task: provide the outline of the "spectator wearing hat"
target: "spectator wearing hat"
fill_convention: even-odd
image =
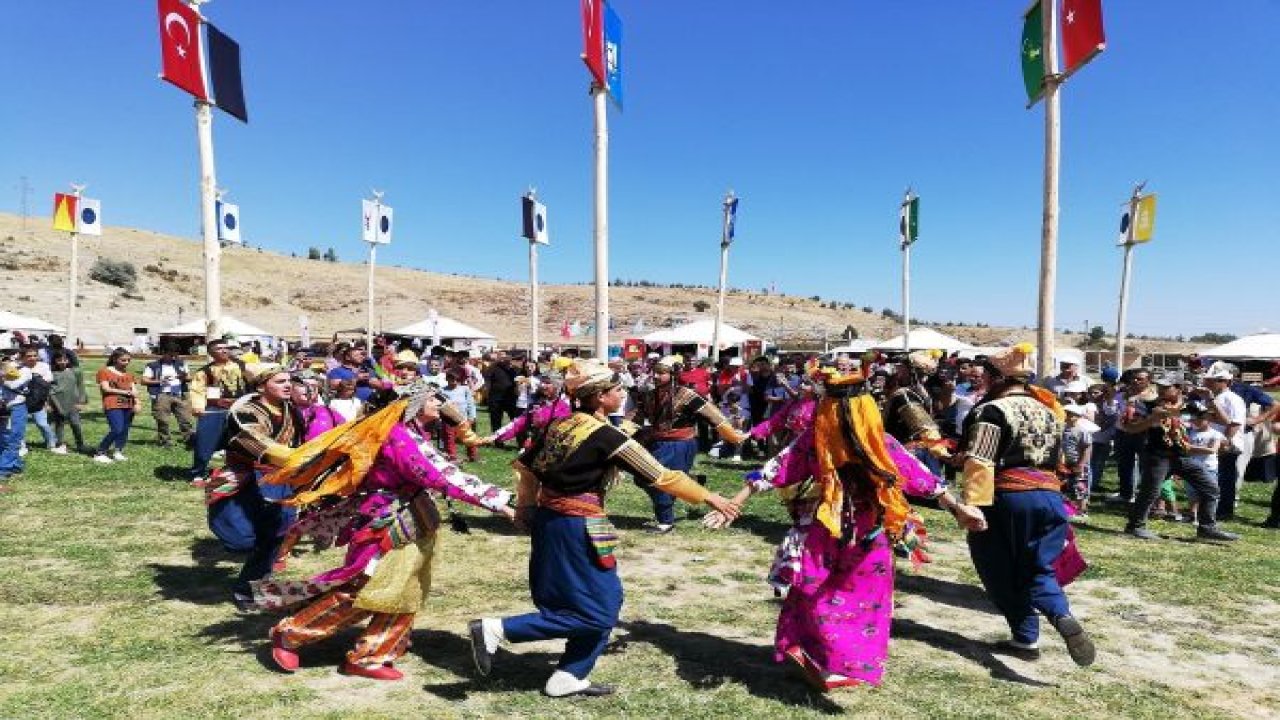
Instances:
[[[1060,372],[1056,375],[1045,379],[1043,386],[1061,398],[1072,384],[1081,384],[1087,387],[1087,382],[1080,376],[1079,366],[1075,361],[1064,360],[1059,363]]]
[[[1243,428],[1246,450],[1238,460],[1238,474],[1241,481],[1257,480],[1269,483],[1276,479],[1274,434],[1270,432],[1271,424],[1280,409],[1269,394],[1256,385],[1242,381],[1239,371],[1234,371],[1230,390],[1240,396],[1246,407],[1247,418]]]
[[[1134,500],[1135,472],[1145,438],[1142,430],[1127,430],[1145,417],[1146,408],[1156,399],[1156,391],[1151,384],[1151,376],[1148,370],[1141,368],[1131,372],[1123,391],[1117,394],[1117,403],[1121,409],[1117,426],[1121,432],[1114,437],[1114,455],[1116,459],[1119,483],[1118,492],[1108,497],[1108,501],[1128,504]]]
[[[1070,404],[1063,407],[1065,414],[1064,429],[1062,441],[1062,462],[1059,472],[1064,492],[1074,503],[1077,510],[1082,518],[1087,518],[1091,485],[1091,455],[1093,447],[1093,434],[1099,427],[1087,418],[1088,409],[1080,404]]]
[[[1221,494],[1217,507],[1217,520],[1233,520],[1240,476],[1240,463],[1243,454],[1246,463],[1249,437],[1244,431],[1248,419],[1247,408],[1243,399],[1229,388],[1234,377],[1230,370],[1218,362],[1202,378],[1212,398],[1210,409],[1210,424],[1225,436],[1219,464],[1218,480]]]
[[[1184,399],[1178,380],[1167,375],[1157,380],[1157,399],[1143,402],[1144,410],[1141,418],[1127,423],[1123,429],[1128,433],[1141,435],[1145,441],[1141,455],[1141,480],[1135,500],[1130,506],[1125,533],[1147,541],[1159,537],[1147,527],[1148,517],[1160,494],[1163,483],[1171,473],[1176,473],[1193,489],[1199,503],[1197,509],[1197,536],[1203,539],[1229,541],[1238,539],[1237,535],[1222,530],[1217,523],[1220,492],[1217,480],[1201,465],[1187,460],[1191,455],[1191,440],[1181,417],[1184,409]]]

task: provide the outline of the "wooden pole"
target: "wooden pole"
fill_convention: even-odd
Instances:
[[[1060,102],[1061,79],[1058,73],[1058,53],[1056,41],[1057,18],[1057,1],[1045,0],[1042,14],[1043,46],[1045,52],[1045,136],[1043,205],[1040,272],[1039,277],[1037,350],[1037,377],[1042,378],[1050,377],[1053,368],[1057,248],[1059,212]]]

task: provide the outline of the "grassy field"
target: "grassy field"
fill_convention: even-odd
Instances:
[[[1231,547],[1194,542],[1189,525],[1154,524],[1167,539],[1147,544],[1122,536],[1123,518],[1100,509],[1078,535],[1092,569],[1067,592],[1099,644],[1098,664],[1077,670],[1050,632],[1041,661],[1029,663],[996,653],[992,646],[1006,631],[976,583],[960,533],[946,515],[926,510],[936,560],[917,574],[900,567],[894,638],[885,685],[818,696],[788,678],[772,661],[770,643],[777,606],[762,579],[776,542],[785,530],[785,516],[775,499],[758,496],[747,509],[752,518],[721,534],[686,521],[672,536],[652,537],[638,531],[648,514],[647,497],[626,485],[609,502],[624,537],[619,563],[629,593],[621,624],[593,679],[620,685],[620,694],[608,699],[552,701],[538,693],[560,648],[554,643],[520,646],[499,655],[492,680],[475,679],[464,630],[469,617],[527,611],[527,540],[499,521],[469,511],[471,534],[442,533],[432,596],[417,620],[412,649],[399,664],[407,678],[397,684],[350,678],[334,672],[353,634],[303,650],[303,669],[292,677],[272,671],[264,653],[271,615],[238,615],[226,598],[238,561],[224,554],[205,527],[201,495],[182,479],[190,453],[156,447],[153,421],[146,410],[136,420],[125,462],[100,467],[85,456],[52,456],[33,440],[25,474],[14,479],[0,507],[0,718],[127,718],[678,717],[816,717],[835,714],[883,718],[1203,718],[1280,717],[1280,534],[1254,528],[1264,515],[1270,487],[1247,483],[1237,529],[1245,539]],[[509,452],[488,449],[471,469],[487,479],[509,485]],[[733,490],[743,469],[704,459],[698,469],[725,495]],[[293,577],[333,563],[334,553],[297,559],[288,571]],[[94,443],[106,432],[95,396],[85,429]]]

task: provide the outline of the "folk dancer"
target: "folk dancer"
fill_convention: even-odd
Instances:
[[[369,620],[341,668],[341,673],[382,680],[398,680],[404,676],[393,664],[406,650],[414,619],[428,595],[440,516],[432,492],[514,518],[514,512],[508,505],[511,494],[457,468],[436,451],[420,428],[439,420],[442,404],[437,390],[421,381],[403,389],[403,397],[370,416],[317,437],[298,450],[268,482],[302,490],[287,503],[304,511],[297,526],[324,548],[334,543],[347,546],[343,564],[306,580],[288,581],[269,579],[252,584],[254,602],[259,608],[296,610],[271,628],[272,658],[279,670],[294,672],[300,667],[299,648],[329,637],[342,628]]]
[[[1043,614],[1064,639],[1072,660],[1082,667],[1094,663],[1096,646],[1072,611],[1054,567],[1068,546],[1068,515],[1056,470],[1060,460],[1064,413],[1051,391],[1030,384],[1032,347],[1024,342],[990,355],[984,365],[991,384],[985,398],[966,418],[961,452],[954,461],[963,467],[963,503],[980,507],[985,518],[967,534],[971,557],[986,592],[1008,623],[1013,637],[1002,645],[1012,653],[1033,659],[1039,655],[1039,613]]]
[[[727,444],[739,444],[748,437],[734,427],[713,404],[690,389],[676,384],[679,363],[673,356],[658,360],[653,367],[653,384],[639,394],[634,422],[643,427],[637,434],[645,448],[660,464],[672,470],[686,473],[693,469],[698,449],[696,424],[699,417],[704,418]],[[649,495],[654,509],[656,523],[648,532],[663,534],[673,531],[675,522],[675,498],[652,482],[641,485]]]
[[[591,683],[588,679],[616,624],[623,600],[623,588],[615,567],[616,531],[605,514],[605,498],[616,482],[616,470],[625,470],[646,486],[651,484],[690,503],[704,503],[733,519],[738,509],[722,497],[703,488],[684,473],[664,467],[638,443],[606,420],[622,404],[625,395],[616,374],[598,362],[578,362],[566,372],[565,386],[579,406],[573,416],[554,421],[513,464],[518,476],[517,501],[518,522],[531,531],[532,547],[529,566],[530,593],[538,611],[513,617],[476,619],[469,626],[477,671],[488,676],[494,655],[502,642],[518,643],[556,638],[567,638],[566,649],[543,691],[552,697],[608,695],[614,688]]]
[[[923,563],[924,524],[906,501],[906,495],[934,497],[963,524],[975,525],[982,519],[978,509],[960,505],[945,486],[883,429],[880,413],[861,373],[829,371],[814,425],[771,461],[762,473],[753,473],[733,502],[742,503],[755,492],[811,484],[814,490],[801,496],[808,502],[797,502],[797,517],[783,565],[770,571],[773,577],[791,585],[778,619],[775,643],[777,661],[791,663],[813,687],[821,691],[863,684],[879,685],[883,675],[893,606],[894,552],[910,556]],[[714,513],[704,521],[710,527],[724,526],[726,519]]]

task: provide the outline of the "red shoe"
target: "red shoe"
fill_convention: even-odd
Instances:
[[[792,670],[798,673],[800,678],[814,689],[825,693],[829,688],[824,678],[824,674],[813,659],[799,646],[793,646],[784,652],[784,655],[789,662]]]
[[[274,626],[268,634],[272,641],[271,657],[278,668],[284,672],[292,673],[298,670],[300,663],[298,654],[295,649],[290,648],[285,645],[283,635]]]
[[[824,683],[826,690],[830,690],[847,687],[854,687],[863,684],[863,681],[854,678],[844,677],[837,680],[825,680]]]
[[[349,662],[344,662],[339,671],[343,674],[364,677],[379,680],[393,681],[402,679],[404,674],[389,664],[368,667]]]

